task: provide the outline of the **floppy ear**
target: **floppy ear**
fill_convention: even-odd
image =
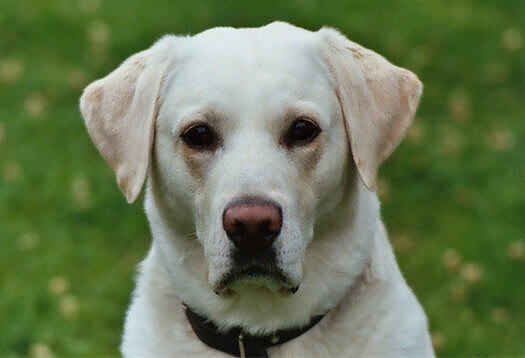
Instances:
[[[362,180],[369,190],[375,189],[378,167],[394,150],[403,138],[412,121],[422,93],[422,84],[414,74],[407,70],[393,65],[380,55],[351,41],[335,30],[326,28],[322,28],[319,33],[322,38],[323,54],[328,67],[335,80],[336,91],[342,110],[346,128],[355,162]]]
[[[158,109],[158,101],[159,91],[167,61],[159,59],[157,45],[151,48],[133,55],[107,76],[92,83],[85,89],[80,99],[80,107],[89,135],[101,154],[116,174],[118,185],[129,203],[133,203],[139,194],[146,177],[154,136],[154,124]]]

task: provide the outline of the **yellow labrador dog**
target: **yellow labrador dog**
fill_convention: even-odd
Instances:
[[[95,145],[116,174],[117,182],[129,203],[135,201],[145,181],[145,208],[153,236],[152,247],[142,264],[132,303],[127,315],[121,350],[125,357],[274,357],[434,357],[424,313],[398,268],[383,225],[375,189],[378,168],[401,141],[414,116],[423,87],[415,75],[326,27],[314,33],[279,21],[260,28],[215,28],[193,36],[166,36],[145,51],[133,55],[112,73],[86,87],[79,104],[89,133]]]

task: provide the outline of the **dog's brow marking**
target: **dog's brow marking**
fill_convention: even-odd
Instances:
[[[304,184],[300,186],[307,189],[311,182],[312,177],[315,175],[315,170],[318,164],[322,157],[323,153],[324,138],[322,138],[322,133],[314,139],[309,145],[303,148],[299,148],[297,151],[298,157],[301,164],[299,170],[299,181]]]
[[[200,155],[200,153],[191,153],[195,150],[185,147],[182,149],[183,153],[183,157],[186,164],[189,172],[192,177],[200,183],[204,180],[205,170],[205,158],[196,158],[196,155]]]

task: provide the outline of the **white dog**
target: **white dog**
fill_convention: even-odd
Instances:
[[[125,357],[367,357],[434,357],[425,314],[401,275],[381,221],[379,203],[374,190],[378,168],[401,141],[414,116],[423,87],[415,75],[386,61],[383,57],[352,42],[333,29],[324,28],[314,33],[281,22],[254,29],[215,28],[191,37],[167,36],[145,51],[133,55],[109,75],[88,86],[79,102],[90,137],[116,174],[118,184],[129,202],[135,201],[147,176],[145,207],[153,235],[152,249],[142,264],[131,307],[128,312],[121,350]]]

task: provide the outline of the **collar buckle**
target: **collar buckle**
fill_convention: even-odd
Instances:
[[[246,356],[244,344],[244,336],[241,332],[238,337],[239,353],[240,351],[240,358],[246,358]]]

